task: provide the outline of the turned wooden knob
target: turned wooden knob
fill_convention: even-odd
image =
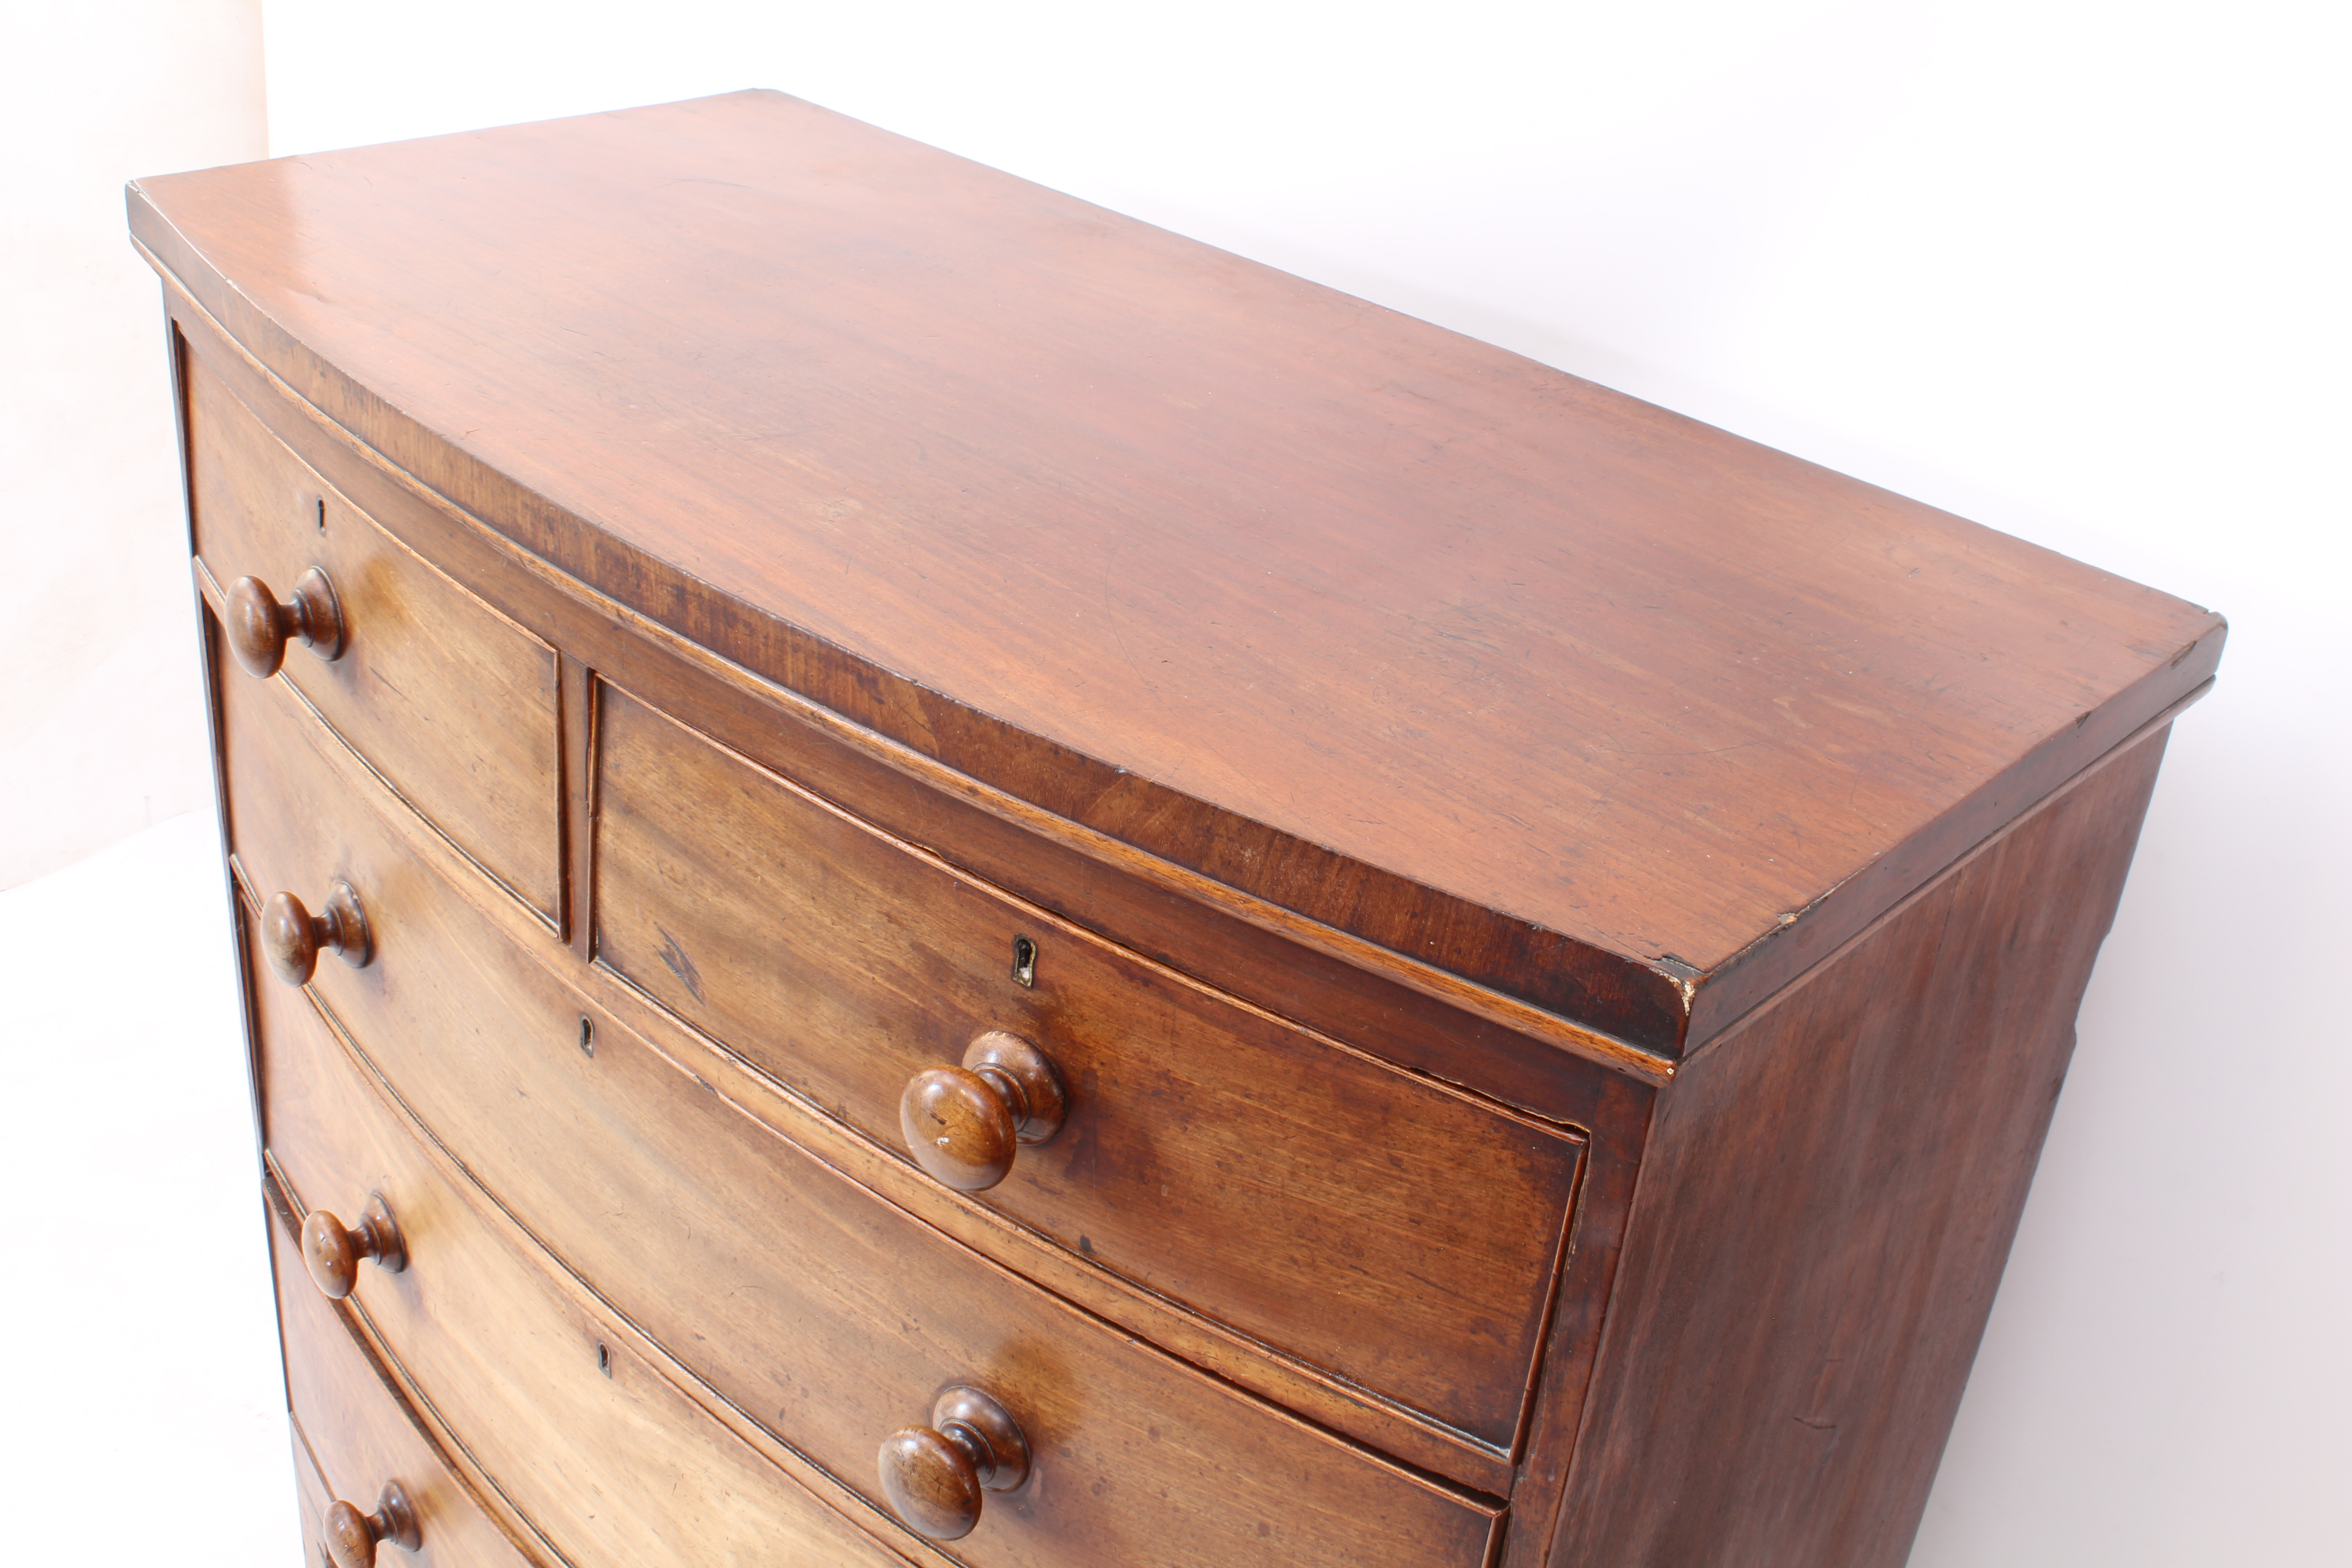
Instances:
[[[334,1215],[322,1209],[312,1210],[303,1226],[301,1240],[305,1263],[318,1289],[330,1300],[345,1300],[355,1288],[361,1260],[371,1258],[389,1272],[403,1272],[407,1261],[404,1239],[391,1211],[380,1194],[371,1194],[357,1227],[347,1227]]]
[[[388,1542],[412,1553],[421,1549],[421,1535],[413,1504],[397,1480],[383,1486],[374,1514],[362,1513],[353,1503],[337,1499],[330,1507],[325,1521],[326,1546],[335,1568],[373,1568],[379,1542]]]
[[[313,566],[297,581],[291,603],[279,604],[267,584],[253,576],[239,577],[226,594],[226,633],[231,650],[240,665],[253,676],[266,678],[280,668],[289,637],[297,637],[320,658],[331,661],[341,656],[344,643],[344,626],[339,601],[326,574]]]
[[[292,893],[281,891],[271,897],[261,912],[259,942],[272,970],[288,984],[301,986],[311,979],[320,950],[332,951],[352,968],[363,967],[372,958],[372,938],[365,914],[351,884],[340,879],[333,883],[322,910],[314,917]]]
[[[1062,1127],[1068,1104],[1061,1079],[1050,1059],[1030,1041],[999,1029],[977,1035],[964,1054],[961,1067],[934,1067],[914,1076],[901,1096],[901,1131],[915,1159],[933,1178],[961,1191],[982,1191],[999,1184],[1011,1171],[1017,1145],[1041,1143],[1052,1138]]]
[[[945,1389],[934,1402],[929,1426],[910,1426],[891,1434],[880,1447],[879,1471],[882,1487],[894,1510],[916,1531],[934,1540],[952,1541],[969,1534],[980,1521],[983,1491],[1013,1491],[1026,1482],[1032,1467],[1029,1445],[1016,1422],[1000,1403],[978,1387],[960,1384]]]

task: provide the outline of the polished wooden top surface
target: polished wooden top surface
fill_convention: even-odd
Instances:
[[[2211,674],[2223,636],[2216,615],[1517,356],[771,92],[144,180],[130,193],[134,234],[254,355],[351,431],[512,539],[626,605],[975,777],[1259,897],[1670,1056],[1725,1024]]]

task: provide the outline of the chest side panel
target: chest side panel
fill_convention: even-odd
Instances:
[[[2159,729],[2108,762],[1925,891],[1739,1030],[1696,1057],[1660,1097],[1552,1564],[1735,1563],[1763,1568],[1897,1568],[1908,1550],[1987,1319],[2074,1041],[2074,1016],[2119,896],[2168,733]]]

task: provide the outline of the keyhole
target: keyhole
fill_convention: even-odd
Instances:
[[[1037,956],[1037,944],[1027,936],[1016,936],[1013,942],[1013,959],[1012,976],[1021,986],[1034,988],[1035,982],[1035,970]]]
[[[316,500],[316,518],[318,531],[323,533],[327,528],[324,500],[322,496]]]
[[[609,1378],[611,1374],[609,1350],[605,1344],[600,1342],[597,1346],[597,1361],[599,1373]]]
[[[593,1058],[595,1050],[593,1023],[589,1017],[583,1016],[579,1022],[579,1047],[583,1054]]]

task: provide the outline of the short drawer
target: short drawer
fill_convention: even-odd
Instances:
[[[323,1541],[329,1509],[340,1499],[367,1516],[379,1513],[386,1486],[396,1487],[416,1531],[417,1550],[381,1552],[379,1563],[430,1568],[528,1568],[537,1561],[519,1551],[434,1447],[370,1353],[354,1341],[335,1311],[310,1286],[289,1215],[273,1196],[269,1224],[290,1407],[295,1420],[296,1468],[308,1559],[312,1564],[332,1564]]]
[[[268,1148],[304,1216],[322,1209],[349,1231],[363,1226],[370,1199],[379,1199],[400,1236],[405,1266],[396,1273],[361,1260],[352,1299],[441,1420],[521,1515],[577,1568],[698,1568],[738,1561],[785,1568],[905,1568],[905,1560],[793,1482],[602,1329],[597,1317],[538,1259],[503,1239],[470,1194],[436,1166],[299,992],[270,984],[259,993],[263,1111]],[[333,1321],[299,1253],[281,1237],[278,1275],[289,1325],[299,1309]],[[349,1419],[342,1387],[321,1388],[312,1426]]]
[[[288,605],[308,572],[322,573],[337,606],[341,645],[331,660],[315,656],[297,637],[287,639],[278,678],[292,686],[401,794],[478,866],[551,923],[561,919],[561,812],[556,659],[552,649],[430,565],[345,500],[279,441],[196,354],[187,356],[189,461],[196,547],[204,570],[224,593],[249,575]],[[224,637],[221,682],[249,682]]]
[[[514,951],[453,888],[407,855],[373,810],[344,802],[310,812],[286,837],[325,840],[369,913],[375,950],[364,969],[322,962],[313,989],[371,1062],[341,1069],[302,993],[260,972],[266,1141],[307,1201],[353,1207],[381,1191],[407,1235],[410,1268],[397,1276],[363,1269],[358,1299],[449,1420],[495,1470],[527,1463],[544,1426],[593,1433],[615,1417],[582,1405],[571,1387],[595,1329],[581,1297],[541,1287],[538,1304],[398,1118],[414,1115],[483,1190],[614,1313],[665,1347],[709,1389],[878,1509],[877,1452],[885,1435],[922,1420],[943,1385],[973,1381],[995,1391],[1028,1431],[1037,1466],[1029,1486],[998,1500],[958,1553],[973,1563],[1061,1568],[1121,1562],[1239,1563],[1273,1551],[1302,1567],[1483,1563],[1501,1514],[1495,1505],[1427,1480],[1154,1352],[982,1258],[859,1185],[719,1095]],[[280,777],[290,800],[334,801],[327,768],[298,771],[289,749]],[[377,1072],[408,1109],[398,1114],[358,1075]],[[520,1431],[493,1434],[510,1407],[534,1413]],[[517,1504],[555,1535],[539,1503],[509,1488]],[[429,1236],[451,1261],[427,1268]],[[302,851],[260,847],[257,861]]]
[[[901,1097],[918,1073],[961,1059],[976,1035],[996,1029],[1033,1041],[1057,1068],[1069,1103],[1058,1135],[1014,1153],[1010,1173],[981,1195],[1005,1215],[1156,1292],[1507,1454],[1531,1379],[1585,1152],[1578,1132],[1520,1116],[1318,1037],[1064,923],[872,827],[610,686],[599,708],[595,916],[598,958],[677,1015],[874,1138],[902,1149]]]

